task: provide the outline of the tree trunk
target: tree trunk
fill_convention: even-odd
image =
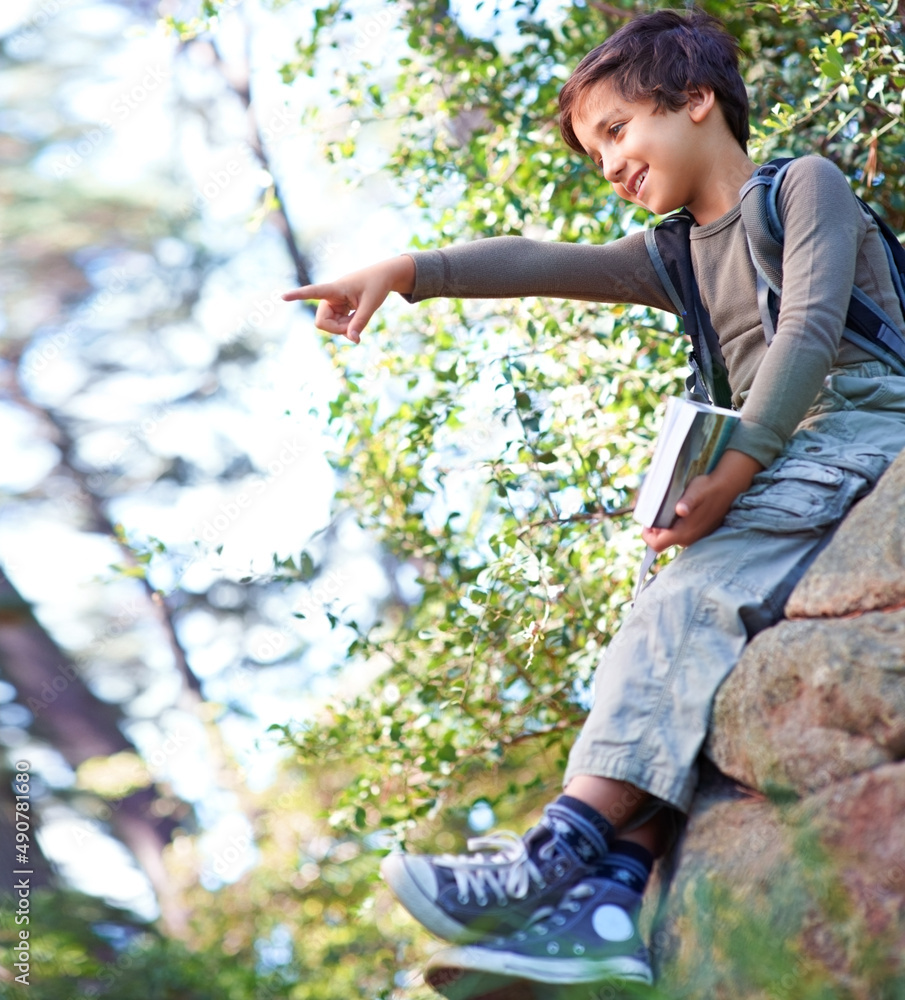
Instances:
[[[107,756],[124,751],[138,752],[119,727],[121,713],[113,706],[98,699],[85,684],[76,665],[63,653],[33,615],[31,608],[0,569],[0,674],[17,689],[19,699],[34,715],[33,734],[55,748],[74,769],[89,758]],[[186,913],[173,901],[162,862],[162,853],[178,824],[172,817],[156,815],[153,807],[158,797],[153,788],[145,788],[111,804],[113,830],[132,852],[156,892],[167,932],[178,934],[185,926]],[[4,854],[0,860],[6,873],[11,871]],[[4,835],[4,844],[11,843]]]

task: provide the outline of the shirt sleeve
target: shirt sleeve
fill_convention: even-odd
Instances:
[[[601,245],[544,242],[513,236],[487,238],[438,250],[412,252],[416,273],[414,290],[406,299],[415,302],[434,297],[477,298],[502,298],[540,296],[598,302],[646,305],[672,312],[676,312],[650,261],[642,231]]]
[[[741,412],[742,419],[731,440],[730,447],[750,455],[766,467],[775,459],[812,404],[838,354],[855,274],[858,249],[865,233],[862,213],[845,177],[833,163],[820,157],[806,157],[790,165],[780,189],[778,206],[784,229],[782,297],[776,333],[758,369]]]

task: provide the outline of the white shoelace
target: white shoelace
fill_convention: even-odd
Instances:
[[[468,904],[472,894],[480,906],[486,905],[489,891],[503,907],[511,899],[523,899],[533,883],[542,888],[546,883],[536,864],[529,856],[523,840],[511,831],[500,831],[489,836],[468,840],[468,848],[475,853],[473,857],[445,855],[435,859],[435,863],[453,869],[460,904]],[[540,849],[541,856],[548,857],[554,846],[552,839]],[[494,851],[492,855],[485,857],[483,851]]]

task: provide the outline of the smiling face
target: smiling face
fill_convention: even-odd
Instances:
[[[714,166],[705,121],[715,107],[712,90],[691,95],[686,106],[676,111],[657,112],[651,100],[630,102],[621,97],[611,86],[604,82],[596,85],[584,98],[572,123],[576,137],[620,197],[661,216],[684,206],[694,213]]]

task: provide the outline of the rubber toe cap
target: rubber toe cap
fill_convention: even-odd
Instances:
[[[394,891],[404,896],[414,888],[430,900],[436,900],[438,893],[438,885],[436,875],[430,862],[419,856],[395,853],[383,858],[380,868],[383,878]]]

